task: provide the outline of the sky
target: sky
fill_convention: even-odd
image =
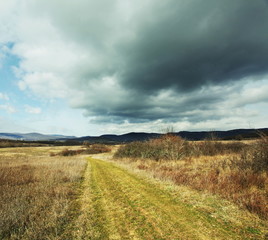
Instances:
[[[74,1],[58,0],[0,0],[0,132],[38,132],[46,134],[59,134],[80,136],[108,134],[120,134],[135,131],[160,132],[171,127],[176,131],[224,130],[239,128],[267,128],[268,110],[268,0],[262,0],[128,0],[78,0]]]

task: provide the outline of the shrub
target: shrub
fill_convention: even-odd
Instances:
[[[142,152],[146,152],[143,149],[145,145],[144,143],[140,142],[133,142],[128,144],[127,144],[120,147],[115,154],[114,157],[121,158],[125,157],[140,158],[142,157]]]
[[[65,149],[63,150],[59,153],[56,155],[65,156],[72,156],[77,155],[82,153],[83,151],[82,149],[78,150],[73,150]],[[53,154],[52,155],[53,157]]]
[[[207,156],[212,156],[220,154],[238,153],[242,151],[247,145],[243,143],[239,142],[235,142],[225,143],[218,141],[211,140],[207,140],[200,142],[190,142],[186,141],[180,137],[170,134],[166,134],[159,138],[153,139],[143,142],[134,142],[120,147],[114,156],[114,157],[119,158],[127,157],[132,158],[152,159],[157,160],[178,160],[186,157]]]
[[[192,143],[191,151],[190,151],[192,155],[197,156],[211,156],[227,154],[236,153],[241,153],[243,149],[247,148],[247,144],[240,142],[225,142],[209,140],[207,140],[200,142]]]
[[[159,160],[163,159],[164,160],[177,160],[182,158],[185,154],[187,146],[187,142],[181,138],[177,136],[170,134],[166,134],[159,138],[153,139],[143,142],[134,142],[120,147],[116,153],[115,153],[114,157],[121,158],[125,157],[136,158],[150,159]]]
[[[250,169],[256,172],[268,171],[268,136],[264,136],[262,135],[260,139],[256,141],[256,143],[251,145],[243,151],[239,160],[241,161],[234,161],[236,165],[237,165],[242,169]]]
[[[95,144],[91,145],[87,145],[87,149],[82,152],[85,154],[96,154],[110,152],[111,150],[111,148],[103,144]]]
[[[50,155],[51,157],[59,155],[60,156],[72,156],[82,154],[97,154],[101,153],[110,152],[111,150],[112,149],[106,146],[107,145],[99,144],[94,144],[92,145],[88,145],[86,149],[82,149],[74,150],[65,149],[60,152],[56,154],[57,153],[50,153]]]

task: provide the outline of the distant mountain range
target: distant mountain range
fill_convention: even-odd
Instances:
[[[263,128],[259,129],[237,129],[226,131],[195,131],[197,132],[184,131],[172,133],[185,139],[190,140],[196,141],[201,140],[212,138],[216,139],[229,140],[234,139],[238,140],[243,139],[250,139],[259,137],[259,134],[262,133],[268,135],[268,128]],[[153,138],[159,137],[164,134],[155,133],[132,132],[127,134],[117,135],[102,135],[98,137],[87,136],[73,139],[72,140],[80,141],[81,142],[85,141],[92,142],[123,142],[144,141]]]
[[[188,140],[192,140],[196,141],[205,139],[210,138],[225,140],[229,140],[234,139],[238,140],[245,139],[250,139],[259,137],[259,134],[262,133],[268,135],[268,128],[263,128],[261,129],[237,129],[226,131],[194,131],[196,132],[187,131],[175,132],[173,134],[181,137]],[[79,141],[81,142],[85,141],[92,142],[104,142],[111,143],[116,142],[120,143],[123,142],[144,141],[152,138],[156,138],[164,134],[155,133],[133,132],[121,135],[103,135],[96,137],[88,136],[72,139],[71,140]]]
[[[32,141],[44,141],[62,139],[72,139],[76,137],[74,136],[54,135],[48,135],[37,133],[28,133],[24,134],[20,133],[0,133],[0,139],[15,140]]]
[[[134,132],[120,135],[116,135],[110,134],[111,135],[91,136],[77,137],[73,136],[55,135],[48,135],[37,133],[29,133],[25,134],[15,133],[0,133],[0,139],[16,140],[33,141],[65,141],[72,142],[70,141],[80,142],[89,141],[87,142],[102,143],[118,143],[138,141],[142,141],[161,136],[162,134],[156,133]],[[173,134],[181,137],[188,140],[202,140],[208,138],[212,138],[226,140],[237,139],[235,140],[257,138],[261,132],[268,135],[268,128],[263,128],[261,129],[237,129],[226,131],[193,131],[195,132],[187,131],[175,132]]]

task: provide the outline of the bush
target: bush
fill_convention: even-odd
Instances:
[[[72,156],[82,154],[97,154],[101,153],[110,152],[111,150],[112,149],[106,146],[107,145],[99,144],[94,144],[92,145],[88,145],[86,149],[73,150],[65,149],[58,153],[50,153],[50,155],[51,157],[59,155],[62,156]]]
[[[177,160],[182,158],[185,154],[188,143],[180,137],[170,134],[166,134],[159,138],[153,139],[143,142],[134,142],[120,147],[116,153],[115,153],[114,157],[121,158],[125,157],[136,158],[150,159],[159,160],[161,159],[166,160]]]
[[[51,156],[55,155],[66,156],[72,156],[77,155],[82,153],[83,151],[82,149],[78,150],[73,150],[65,149],[59,153],[54,155],[55,154],[51,154]]]
[[[240,142],[223,142],[210,140],[206,140],[201,142],[192,143],[191,151],[192,155],[197,156],[211,156],[227,154],[236,153],[241,153],[243,149],[247,148],[247,144]]]
[[[126,145],[120,147],[115,154],[114,157],[121,158],[125,157],[140,158],[142,157],[142,153],[145,152],[145,149],[143,149],[145,145],[145,143],[139,142],[133,142]]]
[[[143,142],[134,142],[120,147],[114,156],[114,157],[119,158],[127,157],[132,158],[152,159],[157,160],[163,159],[164,160],[177,160],[181,159],[185,157],[204,156],[212,156],[220,154],[239,153],[247,146],[246,144],[239,142],[224,143],[222,142],[211,140],[207,140],[200,142],[190,142],[186,141],[180,137],[170,134],[166,134],[159,138],[153,139]]]
[[[255,144],[253,144],[243,151],[241,155],[240,161],[235,162],[242,169],[250,169],[256,172],[267,171],[268,171],[268,136],[261,135],[261,139],[257,140]]]
[[[97,154],[102,153],[111,152],[111,148],[103,144],[95,144],[91,145],[87,145],[87,149],[86,150],[85,149],[83,153],[86,154]]]

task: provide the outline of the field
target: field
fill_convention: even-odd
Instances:
[[[53,158],[49,157],[49,152],[55,150],[52,148],[45,148],[34,147],[30,148],[8,148],[0,149],[0,239],[56,239],[62,235],[70,221],[77,214],[73,212],[78,206],[74,200],[78,198],[79,188],[87,162],[85,159],[78,156],[72,158],[56,157]]]
[[[211,182],[209,173],[214,167],[215,171],[221,167],[227,156],[237,160],[237,154],[229,153],[211,156],[194,156],[190,158],[177,160],[158,160],[150,159],[113,157],[113,153],[120,147],[115,146],[112,152],[90,155],[79,146],[71,147],[44,147],[4,148],[0,149],[0,239],[169,239],[267,239],[267,225],[265,212],[253,211],[245,207],[243,203],[239,204],[233,199],[226,196],[213,188],[209,190],[202,173],[207,173],[207,181]],[[259,187],[258,182],[251,186],[252,192],[256,193]],[[262,188],[267,201],[267,179]],[[260,174],[266,180],[265,171]],[[98,151],[93,153],[101,152],[98,145]],[[201,182],[197,185],[199,177]]]
[[[168,135],[161,138],[152,140],[145,142],[136,142],[120,147],[119,151],[115,154],[116,159],[129,164],[134,168],[140,169],[150,173],[159,179],[168,180],[177,185],[183,185],[199,191],[204,191],[218,195],[237,204],[239,206],[259,215],[262,219],[268,219],[268,138],[264,136],[258,140],[244,142],[238,141],[227,141],[227,142],[208,140],[200,142],[188,142],[176,136]]]

